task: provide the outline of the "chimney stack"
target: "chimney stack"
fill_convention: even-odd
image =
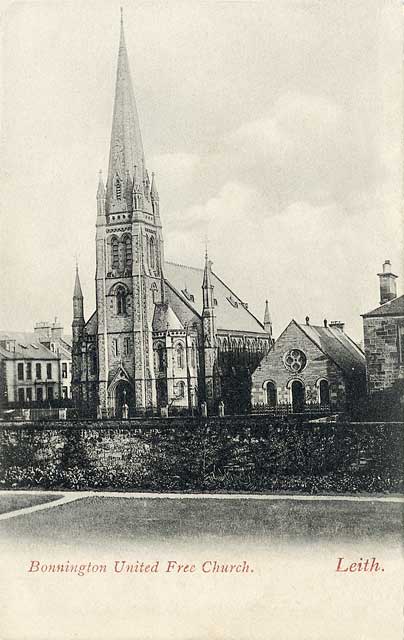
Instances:
[[[345,323],[341,321],[331,321],[329,324],[330,327],[338,329],[342,331],[344,331],[344,329]]]
[[[377,274],[379,278],[380,288],[380,305],[384,304],[397,297],[396,280],[398,276],[392,273],[390,260],[385,260],[382,268],[382,272]]]
[[[43,321],[35,324],[34,329],[34,331],[35,335],[39,342],[46,342],[50,340],[51,336],[51,323],[47,321]]]

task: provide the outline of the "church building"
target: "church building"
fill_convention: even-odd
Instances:
[[[250,400],[251,373],[272,345],[272,326],[267,305],[263,324],[250,312],[247,305],[215,274],[207,254],[201,269],[168,262],[164,260],[164,242],[156,177],[147,171],[121,17],[121,26],[108,172],[105,186],[100,173],[97,193],[96,242],[96,311],[86,320],[84,316],[83,295],[77,268],[73,299],[72,393],[77,407],[100,415],[117,416],[128,410],[130,416],[159,412],[163,409],[194,412],[205,402],[209,412],[217,411],[219,402],[223,401],[226,412],[247,411]]]

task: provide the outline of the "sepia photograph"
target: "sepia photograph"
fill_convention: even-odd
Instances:
[[[1,33],[0,442],[0,639],[11,640],[394,640],[403,639],[404,401],[403,106],[404,12],[400,0],[142,0],[124,3],[111,0],[2,0]]]

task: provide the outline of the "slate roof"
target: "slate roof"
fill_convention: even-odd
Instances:
[[[404,316],[404,294],[398,297],[397,297],[390,301],[385,303],[378,307],[362,315],[363,318],[370,317],[393,316]]]
[[[332,360],[346,373],[352,373],[354,368],[356,373],[361,370],[365,371],[365,355],[361,350],[347,335],[344,331],[336,327],[328,327],[312,325],[300,324],[296,322],[302,331]]]
[[[217,304],[214,308],[215,313],[217,330],[224,330],[265,334],[263,325],[258,320],[243,304],[240,298],[212,271],[211,276],[211,282],[213,286],[213,297],[217,300]],[[202,288],[203,274],[203,269],[196,268],[170,262],[165,262],[165,279],[182,295],[188,305],[201,315],[203,306]]]
[[[59,358],[58,354],[52,351],[38,341],[37,336],[33,339],[34,334],[30,333],[12,332],[2,332],[0,335],[0,340],[15,340],[15,351],[9,351],[0,346],[1,354],[4,358],[13,359],[25,359],[58,360]]]
[[[167,330],[184,330],[184,327],[175,313],[167,303],[162,303],[155,305],[153,321],[152,328],[153,326],[153,331],[160,332],[164,332]]]
[[[97,311],[95,311],[89,319],[85,325],[85,329],[87,334],[90,335],[95,335],[97,334],[98,326],[98,320]]]

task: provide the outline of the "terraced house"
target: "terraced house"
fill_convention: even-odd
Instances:
[[[0,408],[42,406],[49,406],[55,404],[63,405],[63,401],[71,400],[71,339],[63,334],[63,328],[56,320],[52,324],[48,322],[40,322],[35,325],[34,332],[0,332]]]

